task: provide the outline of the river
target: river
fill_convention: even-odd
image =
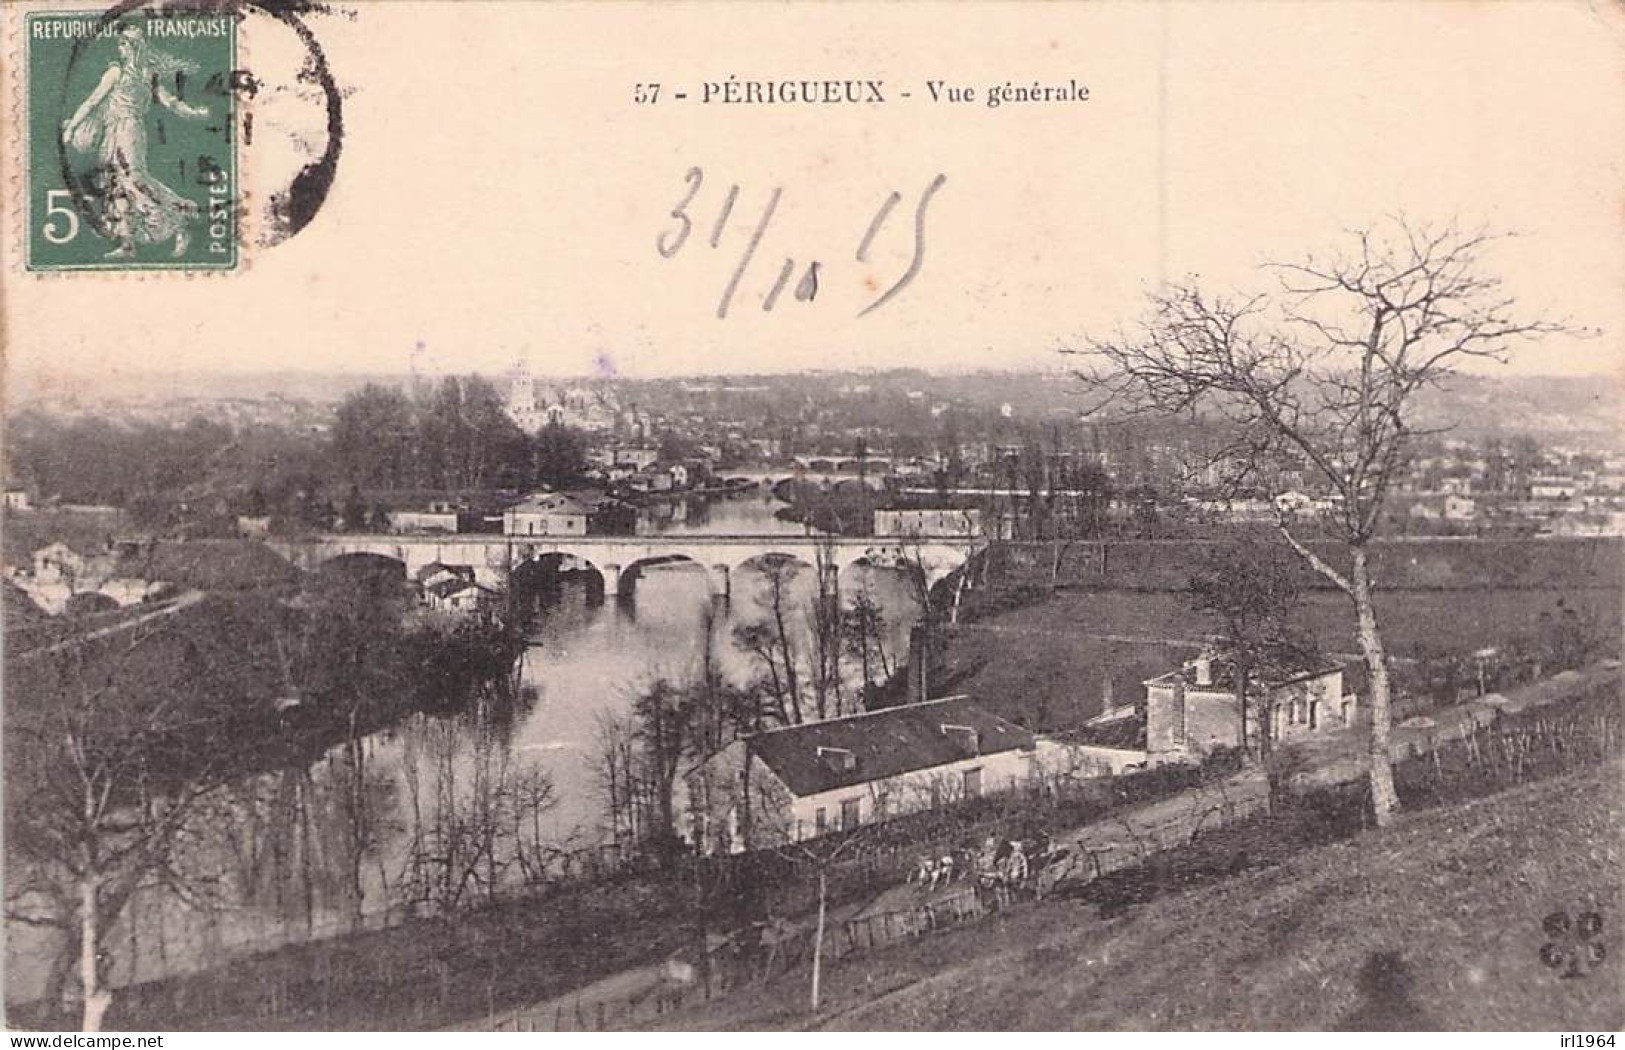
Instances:
[[[604,813],[598,779],[597,729],[602,716],[626,711],[635,695],[657,679],[677,684],[691,682],[700,673],[706,626],[709,620],[715,656],[730,681],[743,686],[761,671],[755,659],[732,643],[735,626],[763,616],[769,590],[764,574],[747,570],[734,573],[731,601],[714,616],[706,616],[713,602],[703,568],[682,563],[642,571],[633,603],[590,601],[587,586],[571,587],[544,616],[524,659],[522,682],[536,690],[537,703],[515,730],[514,752],[540,761],[553,781],[559,800],[547,823],[559,836],[584,843],[595,839]],[[774,516],[786,504],[770,496],[754,495],[708,501],[656,526],[665,534],[807,535],[807,527]],[[867,589],[886,616],[883,645],[887,654],[905,654],[908,629],[919,613],[912,585],[898,571],[857,566],[842,572],[839,583],[846,598]],[[817,590],[813,572],[810,566],[793,577],[789,590],[799,648],[806,653],[811,641],[803,616]],[[856,668],[848,668],[849,683],[855,684]]]
[[[510,893],[545,870],[549,878],[603,858],[610,834],[601,782],[604,722],[627,713],[635,697],[657,679],[683,687],[699,675],[709,630],[713,658],[727,680],[743,687],[764,672],[760,660],[734,643],[735,627],[765,617],[767,576],[746,566],[734,572],[729,601],[713,600],[704,569],[694,564],[645,568],[632,600],[601,600],[583,573],[571,573],[531,627],[519,679],[531,702],[512,716],[417,717],[329,753],[307,768],[290,769],[236,783],[196,816],[183,866],[212,891],[187,906],[162,889],[137,894],[112,937],[110,982],[117,986],[203,968],[278,945],[396,920],[398,902],[411,898],[462,907],[497,890]],[[654,530],[670,534],[807,534],[807,528],[775,516],[786,504],[765,493],[669,503],[653,520]],[[880,646],[892,664],[905,655],[908,630],[920,611],[910,583],[896,570],[852,566],[838,577],[844,599],[868,592],[884,615]],[[7,999],[20,1003],[39,996],[56,938],[48,931],[12,925],[7,940]],[[788,582],[789,631],[802,657],[812,650],[806,612],[816,591],[816,571],[805,565]],[[855,659],[845,669],[848,703],[860,691]]]

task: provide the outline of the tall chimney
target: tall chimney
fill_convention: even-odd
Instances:
[[[1212,669],[1212,659],[1210,655],[1204,652],[1193,660],[1194,672],[1194,684],[1203,687],[1208,687],[1213,684]]]

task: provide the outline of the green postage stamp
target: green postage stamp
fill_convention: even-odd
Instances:
[[[147,9],[109,16],[87,11],[29,13],[23,21],[27,107],[27,267],[35,271],[94,270],[233,270],[239,263],[238,161],[232,81],[236,67],[237,21],[231,14]]]

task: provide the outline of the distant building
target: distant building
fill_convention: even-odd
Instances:
[[[1025,784],[1034,770],[1035,737],[1029,732],[982,709],[971,698],[959,696],[761,732],[737,739],[693,768],[685,777],[689,835],[704,852],[731,852],[802,840]]]
[[[1557,476],[1545,476],[1532,479],[1530,486],[1530,497],[1535,500],[1572,500],[1579,491],[1579,483],[1572,478]]]
[[[112,574],[116,559],[114,555],[104,550],[80,550],[65,542],[57,541],[37,549],[33,554],[33,579],[44,584],[64,583],[71,586],[77,583],[87,585],[87,589],[94,589]]]
[[[166,585],[132,564],[136,559],[124,557],[110,544],[98,549],[81,549],[60,540],[37,549],[33,554],[30,567],[13,573],[11,582],[26,593],[39,608],[54,615],[76,608],[91,608],[84,596],[98,595],[115,606],[129,606],[148,600],[163,591]]]
[[[1240,726],[1233,661],[1209,651],[1186,663],[1182,668],[1146,681],[1145,745],[1153,761],[1167,761],[1200,756],[1217,747],[1240,747]],[[1250,714],[1267,709],[1272,712],[1271,739],[1278,741],[1352,725],[1357,698],[1344,689],[1343,670],[1340,664],[1326,662],[1300,668],[1257,669],[1249,678]],[[1249,732],[1257,732],[1250,719]]]
[[[1410,506],[1409,513],[1412,518],[1423,520],[1460,522],[1473,522],[1477,516],[1477,505],[1473,499],[1463,496],[1451,494],[1438,498],[1422,498]]]
[[[493,607],[497,594],[491,589],[465,579],[453,577],[440,579],[425,587],[424,596],[427,606],[436,611],[466,616],[487,612]]]
[[[659,460],[659,450],[653,447],[633,446],[613,449],[613,465],[630,468],[634,471],[642,471],[653,467]]]
[[[25,488],[14,486],[8,486],[4,492],[4,508],[9,511],[27,511],[32,509],[32,503],[29,491]]]
[[[585,536],[588,530],[588,510],[581,502],[568,495],[560,493],[542,493],[533,495],[503,511],[503,532],[510,536]]]
[[[530,373],[527,365],[521,363],[511,375],[506,408],[508,415],[521,429],[533,434],[549,424],[556,424],[595,433],[605,433],[613,430],[620,412],[620,407],[611,390],[580,385],[558,386],[538,383]]]
[[[674,477],[668,470],[654,469],[656,470],[641,470],[633,473],[625,478],[625,484],[629,489],[639,492],[668,492],[674,489]]]
[[[455,533],[459,531],[459,516],[456,508],[442,507],[442,508],[423,510],[396,510],[388,513],[389,526],[392,532],[407,534],[412,533]]]
[[[476,575],[474,567],[469,565],[455,565],[434,561],[425,565],[416,572],[415,577],[418,584],[424,588],[426,595],[430,587],[450,581],[475,582]]]
[[[903,536],[917,538],[970,538],[982,535],[982,520],[980,508],[896,508],[892,509],[878,509],[873,512],[873,529],[876,536]]]
[[[1439,485],[1439,490],[1446,494],[1465,497],[1472,495],[1473,489],[1472,479],[1468,477],[1447,477],[1440,480]]]
[[[1288,514],[1312,515],[1329,513],[1335,510],[1336,504],[1329,498],[1312,496],[1296,489],[1292,489],[1281,493],[1275,497],[1274,504],[1278,511]]]

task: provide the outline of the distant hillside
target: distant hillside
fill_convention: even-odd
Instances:
[[[1526,433],[1546,443],[1625,448],[1625,383],[1604,374],[1581,376],[1476,375],[1455,377],[1441,388],[1425,393],[1419,421],[1428,426],[1453,426],[1455,435],[1468,439]],[[1008,404],[1017,422],[1058,421],[1075,417],[1088,401],[1081,385],[1059,370],[989,371],[933,374],[909,369],[726,376],[733,383],[761,394],[795,392],[822,400],[862,393],[877,398],[914,393],[931,402],[950,402],[967,408],[995,411]],[[106,399],[149,399],[166,395],[211,398],[263,397],[270,394],[333,403],[368,381],[397,386],[411,383],[411,376],[305,372],[237,373],[169,373],[115,372],[104,375],[68,377],[43,373],[18,372],[8,376],[7,401],[14,406],[61,402],[66,389],[79,404],[92,405]],[[688,383],[717,381],[714,376],[616,380],[626,396],[658,405]],[[505,373],[486,373],[489,378],[504,383]]]
[[[1458,375],[1438,389],[1429,391],[1421,403],[1420,422],[1428,426],[1454,426],[1453,434],[1466,439],[1527,433],[1546,443],[1625,448],[1625,383],[1606,375],[1566,377],[1544,376],[1498,377]]]

